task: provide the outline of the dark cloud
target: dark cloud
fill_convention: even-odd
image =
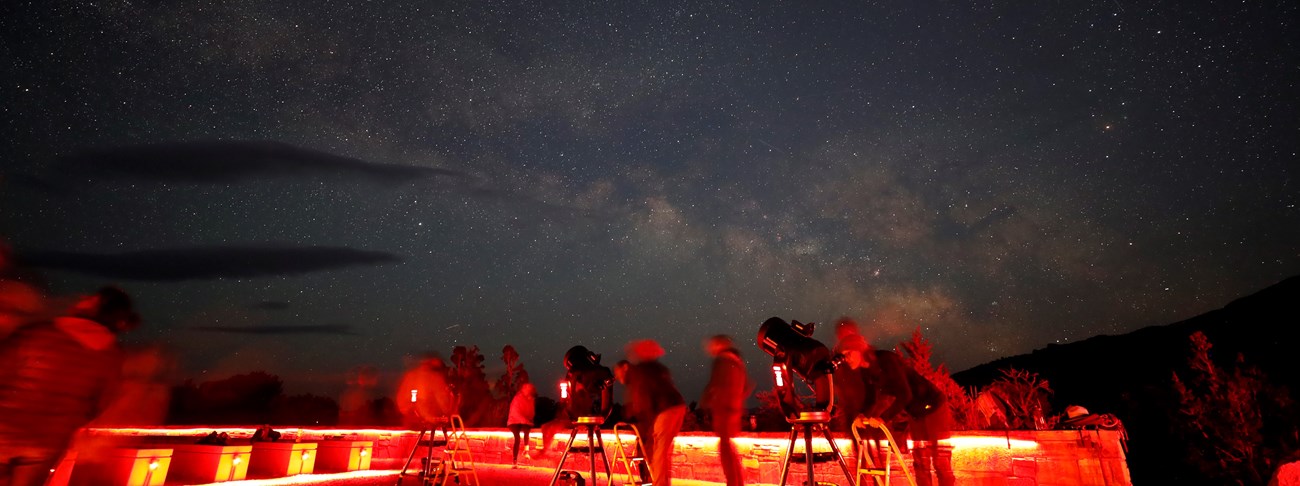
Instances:
[[[241,334],[277,335],[300,334],[354,335],[359,334],[353,331],[350,326],[342,324],[327,324],[325,325],[313,325],[299,326],[277,325],[247,326],[240,327],[236,326],[202,326],[194,328],[196,330],[222,333]]]
[[[969,227],[969,233],[973,234],[977,234],[982,232],[986,229],[995,224],[1010,218],[1018,213],[1018,208],[1011,206],[994,207],[986,216]]]
[[[41,268],[71,271],[105,278],[156,281],[171,281],[225,278],[245,278],[290,275],[361,265],[373,265],[400,262],[402,258],[389,253],[337,247],[233,246],[215,246],[200,248],[176,249],[155,249],[109,254],[45,251],[19,252],[18,259],[29,266]]]
[[[81,150],[59,158],[60,176],[89,175],[101,177],[121,177],[169,182],[198,183],[228,183],[277,176],[306,176],[339,175],[350,177],[363,177],[383,182],[399,182],[444,176],[465,177],[464,173],[447,169],[375,163],[272,141],[194,141]]]
[[[25,189],[46,194],[57,194],[62,195],[68,192],[66,188],[41,178],[29,174],[19,173],[4,174],[0,173],[0,190],[4,189],[8,186]]]
[[[284,310],[290,308],[290,303],[282,301],[261,301],[251,305],[250,308],[260,310]]]

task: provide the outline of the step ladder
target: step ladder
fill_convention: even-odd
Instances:
[[[906,459],[889,429],[879,418],[859,416],[853,423],[852,431],[858,450],[856,473],[854,481],[855,486],[862,486],[862,476],[868,476],[872,478],[877,486],[889,486],[894,462],[896,461],[906,480],[908,485],[914,486],[918,485],[912,473],[906,465]],[[881,432],[887,445],[888,454],[883,460],[883,467],[876,464],[876,455],[873,451],[882,448],[879,437],[865,437],[864,433],[870,430],[877,430]]]
[[[615,463],[622,466],[621,473],[624,477],[623,486],[648,486],[652,484],[653,477],[640,440],[640,435],[635,425],[620,422],[615,425],[613,431],[616,440]],[[633,437],[630,454],[622,439],[620,427],[628,427],[632,431]]]
[[[443,469],[441,477],[445,486],[450,480],[458,484],[479,486],[481,484],[477,475],[469,438],[461,415],[452,415],[450,422],[451,429],[443,455],[442,462]]]

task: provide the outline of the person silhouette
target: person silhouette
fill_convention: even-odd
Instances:
[[[0,343],[0,484],[19,486],[38,486],[46,481],[52,469],[68,447],[77,431],[102,413],[113,397],[121,368],[122,357],[116,335],[135,329],[141,322],[129,295],[117,287],[107,286],[80,298],[62,316],[20,327]]]

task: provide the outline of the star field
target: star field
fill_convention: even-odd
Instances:
[[[1138,4],[1122,1],[1038,3],[831,2],[754,5],[707,2],[314,2],[12,2],[0,11],[0,134],[0,235],[22,255],[36,255],[53,290],[66,295],[116,281],[139,299],[147,325],[130,339],[165,344],[180,357],[180,376],[201,378],[262,369],[284,376],[290,390],[337,391],[347,370],[365,363],[396,373],[406,355],[478,344],[493,375],[502,345],[515,345],[534,380],[558,379],[563,350],[580,343],[616,362],[630,339],[657,338],[685,394],[696,395],[707,378],[703,338],[720,332],[736,336],[756,378],[766,357],[751,344],[759,323],[771,316],[826,323],[816,337],[830,344],[829,322],[842,315],[855,316],[878,345],[890,346],[918,327],[934,342],[936,359],[957,370],[1042,346],[1184,320],[1300,272],[1300,218],[1296,173],[1300,141],[1300,6],[1288,3]],[[122,277],[64,264],[72,253],[125,264],[126,253],[152,250],[209,255],[180,278]],[[241,334],[202,329],[275,329],[312,325],[346,332]],[[145,252],[130,267],[160,265]]]

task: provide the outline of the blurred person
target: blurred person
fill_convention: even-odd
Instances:
[[[705,350],[713,359],[712,369],[709,381],[702,395],[701,405],[711,413],[713,432],[719,436],[719,455],[727,486],[744,486],[743,469],[733,439],[741,431],[741,418],[744,411],[744,401],[752,391],[754,386],[748,377],[744,362],[732,339],[725,335],[717,335],[705,341]]]
[[[361,365],[349,371],[347,375],[347,385],[339,398],[339,426],[370,426],[377,425],[379,421],[378,414],[374,402],[377,395],[375,391],[379,380],[379,372],[372,365]],[[409,399],[409,395],[405,397],[399,396],[399,400],[403,398]]]
[[[625,406],[628,416],[634,418],[642,437],[655,486],[670,485],[674,440],[681,429],[687,409],[684,399],[673,382],[670,371],[659,360],[665,353],[662,347],[655,341],[647,339],[632,342],[625,348],[630,363],[621,373],[625,382],[626,402]]]
[[[910,437],[914,445],[912,453],[918,486],[929,486],[936,475],[940,486],[951,486],[956,482],[951,463],[951,449],[939,447],[938,441],[950,438],[953,419],[944,393],[911,367],[894,351],[873,349],[860,334],[845,336],[841,343],[846,365],[861,374],[867,393],[864,416],[879,418],[887,424],[899,442],[905,444],[903,437]]]
[[[176,358],[159,345],[145,345],[124,348],[122,352],[122,365],[120,378],[114,398],[103,413],[94,421],[93,426],[134,426],[138,427],[160,425],[165,421],[170,402],[173,373],[176,368]]]
[[[525,447],[529,448],[529,435],[534,422],[537,392],[535,386],[530,383],[523,383],[512,399],[509,408],[507,426],[513,436],[512,457],[512,467],[517,469],[520,449],[520,436],[522,432]]]
[[[433,352],[422,356],[416,364],[403,375],[394,398],[403,417],[403,424],[413,429],[428,430],[433,427],[447,424],[451,415],[456,413],[457,405],[448,380],[448,369],[441,357]]]
[[[540,425],[542,435],[541,446],[541,450],[535,452],[534,458],[542,459],[547,457],[552,447],[558,441],[554,438],[562,430],[571,429],[573,425],[573,418],[568,415],[567,407],[561,402],[557,408],[555,417],[551,420]]]
[[[837,366],[832,375],[835,395],[832,413],[832,426],[835,430],[850,434],[855,418],[864,412],[864,403],[866,399],[866,392],[863,380],[858,371],[847,366]],[[836,321],[835,327],[836,343],[833,349],[834,354],[842,355],[844,351],[843,346],[846,338],[850,336],[860,336],[858,324],[852,319],[848,317],[842,317]],[[854,444],[855,452],[858,445]]]
[[[43,484],[77,432],[105,409],[120,374],[122,359],[116,335],[138,327],[140,319],[128,294],[116,287],[103,287],[94,293],[80,298],[61,317],[21,327],[0,343],[0,486],[26,486]]]

